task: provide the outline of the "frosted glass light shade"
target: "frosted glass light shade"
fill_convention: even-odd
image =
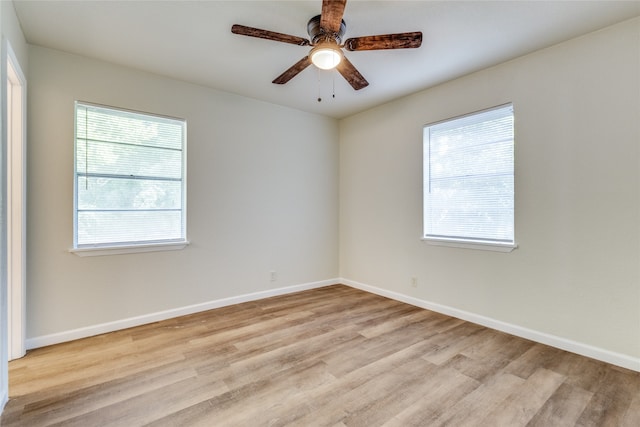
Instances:
[[[331,45],[321,45],[316,47],[311,51],[310,55],[312,63],[317,67],[321,69],[328,70],[335,68],[340,62],[342,58],[342,54],[340,50],[337,46]]]

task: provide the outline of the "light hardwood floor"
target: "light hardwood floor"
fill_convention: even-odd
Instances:
[[[10,362],[10,400],[0,420],[2,426],[252,426],[524,426],[640,426],[640,374],[341,285],[337,285],[219,309],[31,351],[24,358]]]

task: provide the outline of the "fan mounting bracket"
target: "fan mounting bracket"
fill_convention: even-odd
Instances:
[[[334,43],[340,45],[346,29],[346,24],[344,20],[341,21],[340,30],[336,33],[328,32],[323,29],[320,24],[321,20],[321,15],[317,15],[310,19],[307,25],[307,31],[310,37],[312,46],[324,42]]]

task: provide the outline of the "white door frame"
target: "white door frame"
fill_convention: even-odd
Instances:
[[[8,41],[5,38],[4,49],[6,56],[6,138],[7,156],[6,160],[7,174],[7,270],[8,294],[7,298],[8,314],[8,360],[19,358],[25,355],[26,321],[26,212],[26,80],[15,54]]]

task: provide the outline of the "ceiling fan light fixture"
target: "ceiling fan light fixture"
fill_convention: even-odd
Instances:
[[[323,43],[313,48],[309,55],[312,63],[317,67],[324,70],[330,70],[338,66],[342,59],[342,53],[340,49],[337,45],[329,43]]]

